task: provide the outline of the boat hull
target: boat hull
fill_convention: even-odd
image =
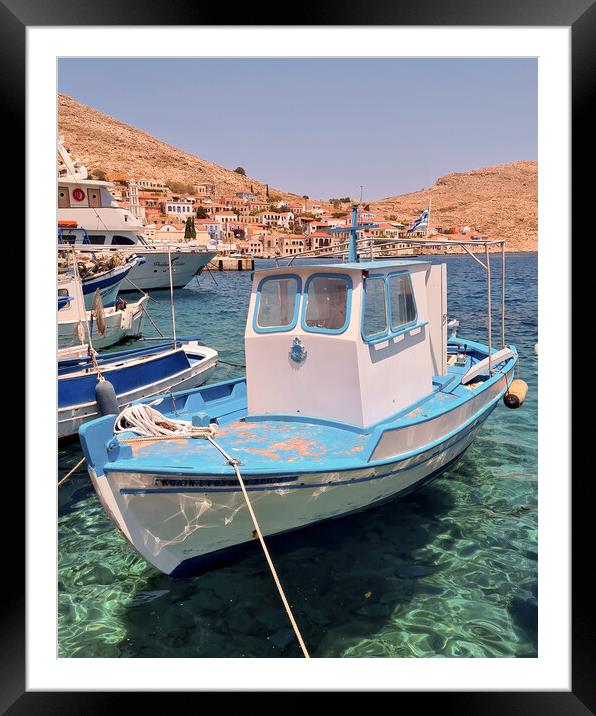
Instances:
[[[82,288],[84,297],[85,309],[88,311],[92,309],[96,289],[99,289],[102,304],[104,308],[109,308],[114,306],[120,288],[123,281],[131,271],[131,265],[114,268],[98,277],[91,277],[82,281]]]
[[[105,313],[105,330],[103,335],[98,331],[96,322],[90,319],[89,322],[93,347],[98,350],[114,345],[127,338],[133,338],[141,335],[144,315],[143,306],[148,297],[144,296],[137,302],[128,304],[124,310],[107,309]],[[58,322],[58,348],[61,349],[78,345],[81,341],[79,330],[80,321],[71,321]]]
[[[129,405],[134,401],[164,393],[192,388],[202,385],[208,378],[216,367],[218,355],[214,350],[197,344],[195,349],[185,350],[190,365],[177,372],[165,375],[156,380],[147,380],[140,385],[124,392],[116,391],[118,403],[121,409]],[[58,407],[58,438],[65,438],[76,434],[81,426],[85,423],[101,416],[99,408],[95,400],[82,402]],[[107,369],[103,376],[110,381],[110,373]],[[138,370],[138,364],[130,367],[130,371]]]
[[[145,259],[145,263],[136,266],[132,269],[127,277],[130,281],[124,280],[120,288],[121,292],[133,291],[137,288],[144,290],[170,289],[168,262],[168,252],[151,251],[146,253],[141,250],[136,252]],[[172,251],[172,279],[174,288],[182,288],[188,284],[195,275],[199,274],[215,254],[202,251]]]
[[[233,478],[222,482],[221,476],[187,476],[182,469],[177,475],[110,473],[98,476],[90,469],[91,479],[105,509],[124,536],[145,559],[161,571],[176,578],[199,573],[232,559],[241,551],[255,544],[254,527],[237,481]],[[275,475],[242,475],[264,535],[273,536],[367,509],[416,489],[454,465],[471,443],[497,403],[493,400],[472,423],[439,444],[410,456],[350,470],[313,473],[287,472]]]

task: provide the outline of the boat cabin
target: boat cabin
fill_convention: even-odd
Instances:
[[[298,416],[341,422],[363,428],[376,424],[412,405],[431,393],[434,376],[447,375],[446,265],[423,261],[391,260],[283,267],[255,272],[245,335],[248,405],[248,416]]]

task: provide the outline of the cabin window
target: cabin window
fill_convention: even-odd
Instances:
[[[99,245],[103,245],[105,242],[105,236],[103,235],[89,235],[89,240],[91,244]]]
[[[365,338],[373,337],[387,332],[387,314],[386,305],[385,282],[383,277],[368,277],[365,286],[364,307],[362,333]]]
[[[331,333],[337,333],[342,332],[346,329],[349,322],[349,306],[351,295],[351,279],[347,275],[322,274],[311,276],[307,282],[305,292],[306,302],[303,311],[302,327],[308,331]]]
[[[416,321],[417,315],[411,279],[410,275],[406,274],[398,274],[388,276],[388,287],[390,310],[390,317],[391,330],[394,331],[406,325]]]
[[[301,287],[299,277],[291,275],[285,275],[266,278],[262,280],[259,286],[257,296],[255,330],[263,332],[276,331],[289,331],[296,325]]]
[[[70,303],[70,298],[68,289],[64,289],[58,288],[58,310],[64,309],[68,307]]]
[[[134,241],[130,238],[118,235],[114,235],[112,241],[112,245],[130,245],[134,244]]]

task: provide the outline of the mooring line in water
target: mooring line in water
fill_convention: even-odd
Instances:
[[[159,333],[160,337],[164,337],[164,335],[157,326],[153,320],[145,306],[143,304],[142,309],[142,310],[150,321],[155,330]]]
[[[168,419],[150,406],[145,404],[136,404],[123,409],[117,417],[114,426],[114,434],[130,431],[136,432],[137,437],[131,438],[120,438],[121,442],[128,443],[151,440],[167,440],[177,437],[202,438],[208,440],[234,469],[258,538],[264,553],[282,602],[301,649],[305,658],[311,658],[309,654],[285,594],[269,552],[238,466],[238,460],[230,456],[213,438],[214,429],[212,425],[204,427],[193,426],[189,421]]]
[[[233,367],[242,368],[246,368],[246,364],[237,364],[226,361],[218,358],[218,363],[219,363]]]
[[[85,461],[85,457],[83,457],[67,474],[66,476],[61,479],[58,483],[58,486],[62,485]]]
[[[210,436],[207,435],[206,438],[224,457],[233,468],[236,474],[256,532],[283,604],[301,649],[305,658],[310,658],[309,654],[283,589],[267,547],[259,524],[255,514],[242,477],[238,465],[238,461],[227,454],[223,448]]]

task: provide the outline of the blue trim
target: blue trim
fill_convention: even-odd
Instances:
[[[297,323],[299,313],[301,294],[302,296],[302,281],[299,275],[295,274],[287,273],[285,274],[275,274],[264,277],[258,284],[256,295],[256,300],[253,318],[253,330],[257,333],[263,333],[286,332],[293,330]],[[291,324],[283,326],[262,327],[258,325],[257,321],[260,305],[262,286],[269,281],[284,279],[293,279],[297,282],[295,299],[294,312]]]
[[[288,489],[317,489],[321,487],[329,487],[342,486],[374,481],[395,475],[418,467],[428,462],[443,452],[458,444],[476,429],[481,427],[496,406],[492,406],[486,413],[482,415],[451,444],[445,445],[452,438],[442,441],[440,449],[422,459],[386,472],[369,476],[336,481],[310,483],[290,484],[286,483],[296,481],[298,477],[287,477],[271,478],[272,484],[265,486],[254,486],[246,489],[250,491],[271,491],[279,488]],[[221,488],[215,487],[196,488],[192,487],[177,489],[151,488],[121,488],[119,493],[123,495],[136,494],[171,494],[205,492],[241,492],[241,488],[236,486],[238,482],[234,480],[234,487],[224,486],[224,483],[231,481],[223,479]],[[350,472],[376,466],[364,464],[350,468]],[[258,483],[259,478],[242,478],[246,485]],[[398,460],[393,457],[392,462],[399,464],[411,458],[398,456]],[[203,481],[212,483],[216,481],[205,477]]]
[[[348,274],[319,272],[310,275],[306,282],[304,290],[304,297],[301,314],[301,327],[305,332],[336,335],[344,333],[350,324],[351,316],[352,292],[353,286],[352,277]],[[311,281],[320,277],[341,279],[345,280],[347,284],[346,315],[343,326],[337,329],[326,329],[309,326],[306,322],[306,316],[308,305],[308,292]]]
[[[105,278],[98,278],[92,277],[88,279],[83,279],[82,284],[83,290],[83,294],[87,295],[95,292],[95,290],[109,287],[123,280],[131,270],[132,266],[125,266],[121,272],[116,269],[111,270],[117,272],[112,275]]]

